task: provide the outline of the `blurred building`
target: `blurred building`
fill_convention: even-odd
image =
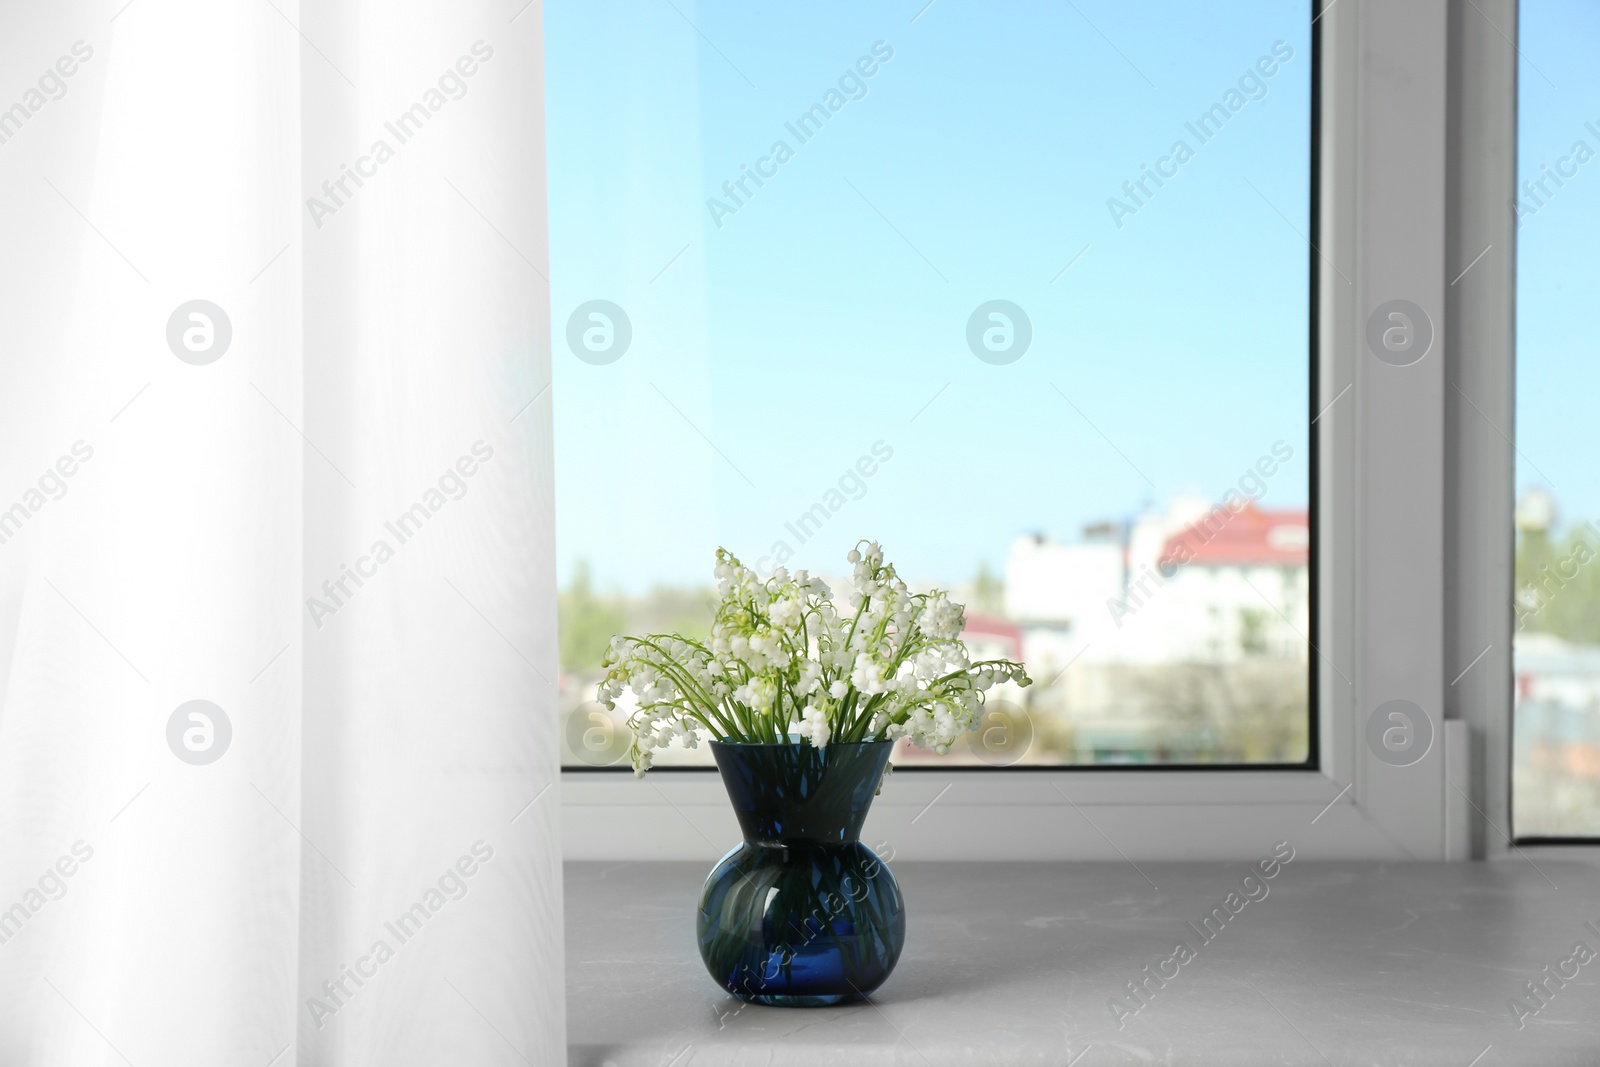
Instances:
[[[999,659],[1022,661],[1024,657],[1022,628],[1014,623],[968,611],[965,617],[965,625],[962,635],[972,661]]]
[[[1595,812],[1600,806],[1600,646],[1574,643],[1546,633],[1521,633],[1514,636],[1514,675],[1515,679],[1513,807],[1517,833],[1538,836],[1589,836],[1595,832]]]
[[[1149,513],[1129,523],[1107,523],[1090,527],[1079,542],[1062,542],[1036,535],[1016,539],[1006,567],[1006,615],[1023,628],[1024,655],[1040,674],[1075,661],[1090,664],[1230,663],[1253,657],[1305,660],[1309,630],[1309,523],[1305,509],[1264,510],[1249,502],[1238,512],[1183,498],[1163,513]]]
[[[1515,698],[1517,705],[1551,705],[1583,710],[1600,717],[1600,647],[1569,642],[1551,634],[1533,632],[1514,635]]]
[[[1031,535],[1014,540],[1005,571],[1005,615],[1021,631],[1022,656],[1040,687],[1027,695],[1032,706],[1069,724],[1072,736],[1061,741],[1085,761],[1190,759],[1224,748],[1222,714],[1258,714],[1263,692],[1290,692],[1295,686],[1274,679],[1298,679],[1302,691],[1309,648],[1309,529],[1306,509],[1264,510],[1247,501],[1238,511],[1184,497],[1163,512],[1149,512],[1132,521],[1097,523],[1072,542]]]

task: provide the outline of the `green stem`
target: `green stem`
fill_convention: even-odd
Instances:
[[[721,719],[717,712],[717,704],[686,669],[649,636],[636,641],[657,652],[663,662],[651,664],[670,676],[682,691],[691,696],[702,709]]]

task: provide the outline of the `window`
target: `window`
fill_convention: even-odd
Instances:
[[[1166,10],[1157,33],[1142,11],[1088,2],[1047,7],[934,4],[888,18],[880,8],[585,3],[546,8],[554,423],[563,710],[570,767],[618,765],[626,742],[590,699],[604,642],[614,633],[706,626],[712,549],[724,544],[750,564],[836,574],[857,538],[878,539],[909,582],[948,588],[969,605],[968,643],[1026,660],[1036,685],[999,696],[970,748],[939,765],[1303,765],[1312,759],[1311,368],[1313,66],[1310,6],[1279,1]]]
[[[1592,54],[1600,44],[1600,9],[1568,0],[1523,0],[1521,11],[1518,131],[1517,246],[1517,409],[1513,813],[1518,838],[1600,837],[1600,526],[1600,481],[1592,454],[1587,407],[1600,388],[1600,372],[1591,356],[1593,308],[1600,302],[1600,264],[1593,251],[1600,234],[1600,113],[1592,109],[1600,88]]]

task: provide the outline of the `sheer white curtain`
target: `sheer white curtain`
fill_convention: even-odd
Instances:
[[[0,190],[10,208],[0,231],[0,888],[0,1064],[406,1065],[564,1063],[549,416],[540,6],[514,3],[116,1],[102,5],[12,6],[0,26]]]

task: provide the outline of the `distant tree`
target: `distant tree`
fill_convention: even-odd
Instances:
[[[1128,679],[1124,693],[1146,723],[1154,727],[1153,737],[1171,739],[1162,745],[1160,758],[1199,762],[1298,762],[1306,758],[1308,739],[1307,671],[1301,662],[1262,657],[1241,663],[1174,663],[1143,668]]]
[[[980,563],[977,575],[973,583],[972,609],[979,614],[1001,617],[1004,613],[1004,582],[991,571],[986,561]]]
[[[1543,529],[1524,529],[1518,534],[1514,564],[1514,626],[1517,632],[1544,632],[1577,643],[1600,644],[1600,532],[1587,523],[1558,538]]]
[[[621,606],[615,598],[602,598],[593,591],[590,565],[585,561],[579,561],[569,585],[558,594],[558,620],[561,671],[571,674],[598,674],[602,657],[612,637],[624,631],[626,617]]]
[[[1219,759],[1237,762],[1300,762],[1309,755],[1308,673],[1303,662],[1263,659],[1217,668],[1217,683],[1210,712],[1213,731],[1219,740]]]
[[[694,639],[708,638],[717,599],[712,589],[663,586],[657,585],[646,597],[628,600],[624,606],[626,617],[625,632],[632,635],[652,633],[668,633]]]
[[[1240,609],[1239,617],[1240,629],[1240,651],[1247,656],[1258,656],[1267,652],[1267,646],[1265,629],[1267,621],[1265,610],[1245,607]]]

